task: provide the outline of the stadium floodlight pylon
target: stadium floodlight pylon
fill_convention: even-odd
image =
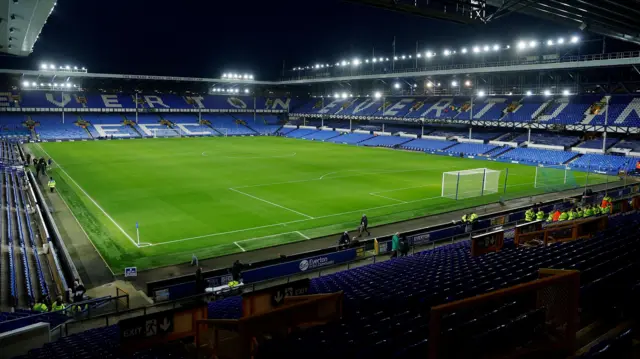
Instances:
[[[441,196],[447,198],[455,199],[456,200],[493,194],[498,193],[499,187],[500,175],[501,171],[484,168],[473,169],[458,171],[443,172],[442,183],[442,189]]]

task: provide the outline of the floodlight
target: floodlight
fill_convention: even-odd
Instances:
[[[445,50],[444,51],[444,56],[449,56],[451,53],[451,51],[447,49]]]
[[[428,88],[432,88],[433,87],[433,83],[431,82],[427,82],[427,86]]]
[[[352,63],[355,66],[357,66],[361,64],[361,61],[357,58],[355,58]]]
[[[365,59],[365,63],[369,63],[369,59]]]
[[[494,44],[493,47],[493,51],[498,51],[500,48],[501,47],[497,44]]]
[[[43,84],[45,83],[41,83],[40,85],[41,87],[46,85]]]
[[[52,70],[54,70],[55,69],[55,65],[52,64],[48,67]]]
[[[254,79],[254,75],[249,75],[249,79],[252,80]]]
[[[427,52],[426,53],[426,57],[429,58],[433,57],[434,54],[430,51],[429,51]]]
[[[485,91],[481,90],[479,91],[478,92],[478,97],[484,97],[485,95]]]
[[[335,93],[334,95],[334,99],[335,97],[336,99],[340,97],[338,93]]]
[[[316,69],[320,68],[319,64],[316,64],[315,67]]]
[[[391,60],[388,58],[386,58],[385,61],[387,61],[387,62]],[[382,61],[382,57],[381,60],[379,61]]]
[[[32,82],[31,85],[32,87],[36,87],[37,85],[37,83],[36,82]]]
[[[66,70],[70,70],[72,68],[68,65],[66,65],[65,68]]]
[[[564,91],[562,92],[563,96],[568,96],[570,95],[570,91],[568,89],[564,89],[566,90],[562,90]]]
[[[227,75],[225,72],[222,76],[222,78],[226,78],[227,76]],[[296,70],[296,68],[292,69],[295,70]]]
[[[522,41],[519,41],[517,45],[517,48],[521,50],[526,48],[526,42]]]
[[[565,41],[564,38],[560,37],[562,38],[558,38],[557,40],[557,44],[560,44],[558,45],[564,44]]]
[[[396,82],[394,85],[395,90],[396,89],[400,89],[401,86],[400,83]]]
[[[419,85],[415,84],[413,86],[414,88],[418,88],[416,87]]]
[[[374,57],[372,60],[373,63],[376,63],[377,61],[376,57],[375,59]]]
[[[473,49],[473,53],[478,53],[480,52],[480,48],[478,46],[474,46]]]
[[[68,83],[65,84],[65,87],[70,88],[71,87],[71,83],[66,82]]]
[[[572,36],[570,42],[573,43],[578,43],[579,41],[579,37],[575,36]]]
[[[543,93],[545,96],[549,96],[551,95],[551,91],[549,90],[544,90]]]
[[[438,87],[442,85],[441,84],[439,81],[437,84]]]
[[[552,40],[548,40],[547,42],[547,46],[552,46],[554,45],[554,41]]]
[[[465,82],[465,86],[469,87],[470,85],[471,87],[471,81],[470,80],[466,80]]]
[[[84,67],[82,67],[82,70],[84,71],[88,70]]]
[[[467,48],[462,48],[461,51],[462,54],[466,54],[467,52]]]
[[[510,49],[510,45],[507,45],[506,48],[509,49]]]
[[[249,77],[248,74],[244,74],[243,78],[246,79],[250,78]]]
[[[534,40],[533,40],[529,42],[529,47],[531,48],[535,48],[537,46],[537,42]]]
[[[398,60],[398,58],[399,57],[395,56],[393,57],[394,61]]]
[[[421,54],[419,53],[417,54],[416,55],[417,58],[421,58]]]
[[[484,52],[488,52],[490,49],[491,48],[487,45],[486,44],[483,48],[483,49]]]
[[[402,60],[406,59],[406,57],[407,56],[403,55],[401,57]]]
[[[412,57],[412,55],[408,55],[408,58],[411,59]]]
[[[341,63],[341,66],[346,66],[347,65],[347,61],[343,60]]]
[[[353,97],[353,94],[349,94],[349,97]]]
[[[24,86],[22,87],[29,87],[30,83],[28,81],[24,81],[22,85]]]
[[[344,99],[348,97],[348,96],[347,92],[343,92],[341,95],[342,98]]]
[[[454,80],[454,81],[451,82],[451,85],[454,87],[458,86],[458,82]]]
[[[531,96],[532,95],[532,91],[528,90],[527,92],[526,90],[526,96]]]
[[[50,83],[48,83],[47,86],[49,86],[49,87],[53,85]]]
[[[44,63],[42,64],[41,64],[40,68],[44,70],[46,70],[48,67],[48,65]]]
[[[383,96],[382,95],[380,92],[375,92],[374,94],[374,98],[379,99]]]
[[[340,63],[336,63],[335,66],[340,66]]]
[[[74,70],[78,70],[77,66],[74,66]]]
[[[506,94],[509,96],[511,96],[513,93],[511,91]]]
[[[58,84],[56,83],[53,84],[54,87],[58,87]]]
[[[72,86],[75,88],[77,88],[77,85],[75,84]]]

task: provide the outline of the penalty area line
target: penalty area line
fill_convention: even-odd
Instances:
[[[389,197],[377,194],[377,193],[376,193],[373,192],[368,194],[370,195],[386,199],[395,201],[401,203],[406,203],[408,202],[404,201]]]
[[[238,190],[234,188],[228,188],[231,190],[249,197],[266,203],[280,208],[297,214],[305,217],[309,219],[314,219],[314,217],[308,215],[289,208],[283,206],[266,200],[249,194]]]
[[[74,180],[64,169],[58,162],[58,166],[57,167],[65,174],[84,195],[104,214],[131,242],[135,247],[141,248],[132,237],[124,231],[124,230],[94,199]],[[39,143],[37,145],[40,149],[42,151],[48,156],[46,157],[52,158]]]
[[[246,251],[243,247],[238,244],[239,243],[234,241],[233,243],[244,252],[246,252]]]

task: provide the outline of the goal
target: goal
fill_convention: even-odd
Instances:
[[[454,199],[456,200],[461,199],[481,196],[498,193],[500,175],[501,171],[484,168],[473,169],[458,171],[443,172],[442,181],[442,197]]]
[[[229,132],[228,129],[229,128],[217,128],[216,126],[215,131],[216,131],[221,135],[219,136],[227,137]]]
[[[543,166],[545,167],[537,166],[534,181],[534,187],[552,191],[564,189],[577,188],[578,186],[576,179],[573,172],[569,167],[563,166]]]

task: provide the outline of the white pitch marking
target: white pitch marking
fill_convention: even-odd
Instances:
[[[269,156],[257,156],[253,157],[235,156],[222,156],[223,158],[240,159],[258,159],[275,158],[279,158],[292,157],[296,156],[297,153],[293,152],[295,153],[285,155]]]
[[[369,195],[376,196],[381,198],[385,198],[386,199],[391,200],[402,203],[407,203],[407,202],[393,198],[380,195],[376,193],[372,192],[373,193],[369,193]]]
[[[238,244],[238,243],[234,241],[233,243],[237,246],[244,252],[246,252],[246,250]]]
[[[201,155],[205,157],[208,157],[206,150],[204,153],[203,151]]]
[[[89,195],[70,175],[64,170],[62,166],[58,163],[58,167],[81,191],[109,220],[131,241],[134,246],[140,248],[140,246],[134,241],[132,237],[128,235],[120,225]],[[52,158],[41,146],[38,142],[37,146],[48,156],[46,157]]]
[[[249,194],[238,190],[234,188],[228,188],[233,191],[244,195],[255,199],[266,203],[272,205],[289,211],[308,218],[313,219],[314,217],[305,214],[289,208],[283,206],[266,200]]]
[[[297,233],[301,236],[308,240],[311,238],[305,235],[299,231],[295,231],[295,233]]]

